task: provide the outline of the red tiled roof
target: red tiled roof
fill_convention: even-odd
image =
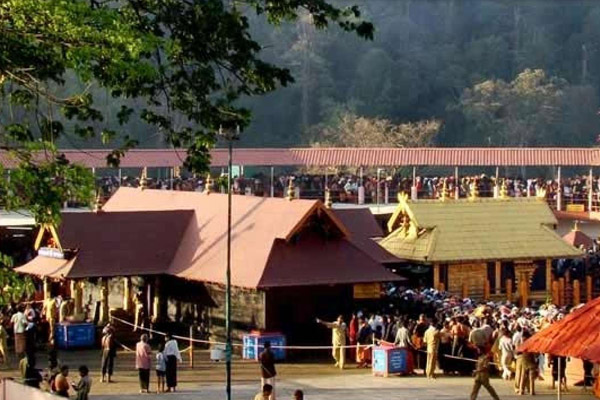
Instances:
[[[237,165],[258,166],[363,166],[367,167],[386,166],[557,166],[600,166],[600,149],[594,148],[286,148],[235,148],[233,154],[233,163]],[[185,149],[134,149],[126,153],[121,162],[122,168],[161,167],[181,166],[186,155]],[[109,150],[63,150],[68,159],[92,168],[106,168],[106,157]],[[214,167],[227,166],[227,149],[218,148],[211,151],[212,163]],[[5,153],[0,152],[0,163],[6,167],[14,166],[14,161]]]
[[[172,263],[184,234],[193,219],[194,212],[189,210],[176,210],[172,211],[136,212],[65,213],[58,233],[62,247],[70,249],[78,249],[77,256],[70,262],[40,256],[16,270],[20,272],[55,277],[74,278],[113,276],[124,276],[158,274],[166,273]]]
[[[267,265],[257,287],[305,286],[400,281],[405,279],[384,269],[378,261],[347,240],[335,240],[325,241],[321,238],[314,236],[305,238],[301,238],[295,243],[288,242],[278,239],[274,242]]]
[[[224,284],[225,276],[227,240],[227,206],[226,195],[215,193],[207,195],[194,192],[147,190],[121,188],[111,198],[103,208],[108,211],[153,210],[170,210],[187,209],[196,211],[196,217],[189,226],[168,273],[186,279]],[[232,206],[232,285],[251,288],[270,286],[273,282],[264,276],[269,273],[267,266],[270,262],[271,252],[276,241],[289,242],[309,217],[316,214],[329,219],[345,237],[339,240],[346,242],[347,230],[333,213],[316,200],[297,200],[289,201],[279,198],[267,198],[248,196],[234,196]],[[365,267],[352,264],[347,266],[348,277],[337,276],[340,281],[370,279],[374,281],[386,281],[395,276],[388,273],[382,265],[363,254],[369,260]],[[298,285],[308,285],[318,281],[329,282],[331,272],[322,270],[323,277],[307,275],[303,272],[311,266],[304,264],[306,257],[297,258],[304,261],[294,263],[296,270],[290,277]],[[311,251],[313,257],[310,261],[339,272],[339,267],[318,261],[319,257],[330,257],[329,255]],[[364,276],[352,275],[351,271],[360,271]],[[332,249],[337,249],[336,244],[330,243]],[[374,269],[367,273],[366,267]],[[288,268],[283,265],[276,268]]]
[[[587,235],[583,232],[579,230],[572,230],[572,231],[563,236],[563,241],[564,240],[571,245],[578,248],[583,245],[585,249],[590,249],[593,245],[593,240]]]
[[[537,333],[526,341],[518,350],[523,351],[537,353],[546,353],[559,356],[565,356],[583,359],[587,359],[594,362],[600,362],[600,298],[596,298],[577,310],[568,315],[563,319],[553,324]]]

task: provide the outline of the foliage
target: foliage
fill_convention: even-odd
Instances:
[[[28,276],[24,277],[18,274],[12,270],[12,260],[8,257],[0,254],[0,306],[6,305],[12,302],[17,302],[21,300],[25,297],[29,297],[34,293],[35,289],[32,279]]]
[[[441,122],[436,120],[422,121],[411,123],[394,124],[387,119],[360,117],[350,112],[344,112],[336,117],[331,125],[318,128],[315,136],[320,141],[313,141],[313,146],[348,147],[424,147],[429,146],[441,127]]]
[[[60,203],[68,195],[89,196],[89,185],[80,168],[68,164],[64,158],[50,150],[49,156],[33,152],[53,148],[54,144],[99,138],[102,145],[116,147],[107,158],[108,165],[116,166],[126,150],[139,144],[127,131],[133,121],[151,134],[161,136],[164,144],[187,148],[186,167],[195,172],[204,172],[209,166],[209,150],[216,142],[215,132],[220,128],[246,127],[250,120],[250,110],[240,105],[239,99],[269,92],[294,80],[289,70],[260,59],[262,47],[251,35],[248,14],[255,14],[274,24],[296,20],[299,14],[308,16],[318,30],[334,23],[343,31],[354,32],[360,37],[373,38],[373,24],[362,20],[358,7],[337,7],[324,0],[249,0],[229,3],[221,0],[107,0],[5,0],[0,5],[0,101],[3,106],[0,115],[0,148],[10,152],[18,161],[18,170],[2,183],[11,208],[24,206],[31,209],[40,223],[45,219],[57,220]],[[108,108],[95,101],[104,93],[114,100]]]
[[[501,80],[491,80],[483,82],[465,90],[459,102],[457,107],[465,117],[468,129],[466,133],[476,141],[481,141],[482,136],[486,138],[489,144],[504,146],[508,145],[529,146],[552,144],[547,141],[555,131],[557,135],[565,133],[560,125],[561,118],[565,115],[570,99],[571,88],[565,80],[555,77],[548,77],[543,70],[533,70],[527,69],[521,73],[511,82],[505,82]],[[572,126],[577,124],[576,120],[571,122]],[[586,93],[579,92],[578,97]]]

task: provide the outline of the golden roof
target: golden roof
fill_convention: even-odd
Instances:
[[[389,252],[402,259],[426,262],[446,262],[578,257],[582,256],[581,251],[563,241],[553,228],[557,221],[549,207],[543,200],[535,198],[496,199],[486,198],[452,200],[443,202],[432,200],[422,200],[412,201],[405,197],[399,197],[400,203],[388,223],[388,228],[392,233],[378,243]],[[409,218],[412,231],[418,234],[412,235],[408,233],[405,217]]]

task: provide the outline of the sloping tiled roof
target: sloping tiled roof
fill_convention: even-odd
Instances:
[[[393,263],[401,261],[378,244],[375,238],[380,238],[384,235],[382,230],[375,217],[369,208],[332,209],[334,213],[348,229],[350,233],[350,241],[380,263]]]
[[[344,236],[336,241],[345,242],[344,246],[351,246],[345,238],[350,236],[345,227],[330,210],[326,209],[319,200],[297,200],[289,201],[279,198],[266,198],[250,196],[234,196],[232,204],[232,285],[250,288],[280,286],[283,280],[290,286],[292,281],[298,286],[313,284],[318,281],[330,283],[332,271],[340,272],[339,265],[334,264],[330,254],[306,250],[312,257],[308,259],[299,246],[284,245],[290,252],[299,251],[293,258],[295,262],[276,268],[283,268],[290,274],[283,279],[280,271],[267,271],[276,266],[270,260],[272,251],[279,255],[276,243],[288,243],[311,216],[318,215],[329,220]],[[195,210],[196,217],[188,227],[168,273],[186,279],[224,284],[225,278],[227,242],[227,195],[214,193],[207,195],[194,192],[147,190],[121,188],[111,198],[103,208],[108,211],[127,210],[176,210],[180,209]],[[368,264],[354,262],[345,266],[346,277],[338,276],[340,281],[346,280],[379,282],[401,279],[385,270],[383,266],[367,256]],[[341,244],[331,242],[320,250],[338,251]],[[323,266],[313,274],[306,273],[311,267],[312,263]],[[316,249],[313,244],[306,249]],[[358,249],[351,247],[356,254]]]
[[[572,357],[580,359],[587,359],[594,362],[600,362],[600,298],[596,298],[586,304],[568,315],[563,319],[538,332],[526,341],[518,350],[522,351],[536,353],[546,353],[554,355]]]
[[[578,257],[582,255],[580,251],[562,240],[551,227],[557,222],[549,207],[544,202],[534,198],[508,199],[502,200],[498,199],[482,198],[474,201],[464,200],[449,200],[445,202],[434,200],[401,201],[389,224],[394,231],[379,243],[398,258],[423,262],[446,262]],[[405,234],[401,221],[401,213],[406,213],[414,225],[413,230],[414,234]]]
[[[593,148],[487,148],[235,148],[233,154],[233,162],[238,165],[259,166],[361,166],[367,167],[404,166],[564,166],[600,166],[600,149]],[[159,167],[169,167],[182,166],[187,152],[183,149],[135,149],[127,152],[121,161],[121,168]],[[109,150],[95,149],[93,150],[62,150],[68,159],[91,168],[106,168],[106,158]],[[227,166],[227,150],[220,148],[211,150],[212,166],[218,167]],[[14,166],[14,160],[6,152],[0,152],[0,164],[9,168]]]
[[[131,212],[66,213],[58,230],[58,234],[63,248],[77,250],[77,256],[69,262],[40,256],[16,270],[20,272],[45,276],[71,278],[125,276],[155,274],[165,273],[173,260],[185,233],[193,219],[194,211],[184,210],[175,211]]]
[[[572,230],[572,231],[563,236],[563,240],[567,243],[573,246],[578,248],[583,245],[585,249],[587,249],[593,246],[593,240],[587,235],[583,232],[579,230]]]

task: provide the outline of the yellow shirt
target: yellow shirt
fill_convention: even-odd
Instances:
[[[269,400],[269,396],[264,396],[262,392],[260,393],[258,393],[254,398],[254,400]]]
[[[438,349],[439,344],[440,340],[439,330],[438,330],[432,326],[430,326],[425,332],[423,339],[427,346],[427,352],[436,352]]]
[[[344,323],[339,324],[338,322],[335,322],[331,324],[332,334],[332,344],[335,346],[344,346],[346,343],[346,324]]]

